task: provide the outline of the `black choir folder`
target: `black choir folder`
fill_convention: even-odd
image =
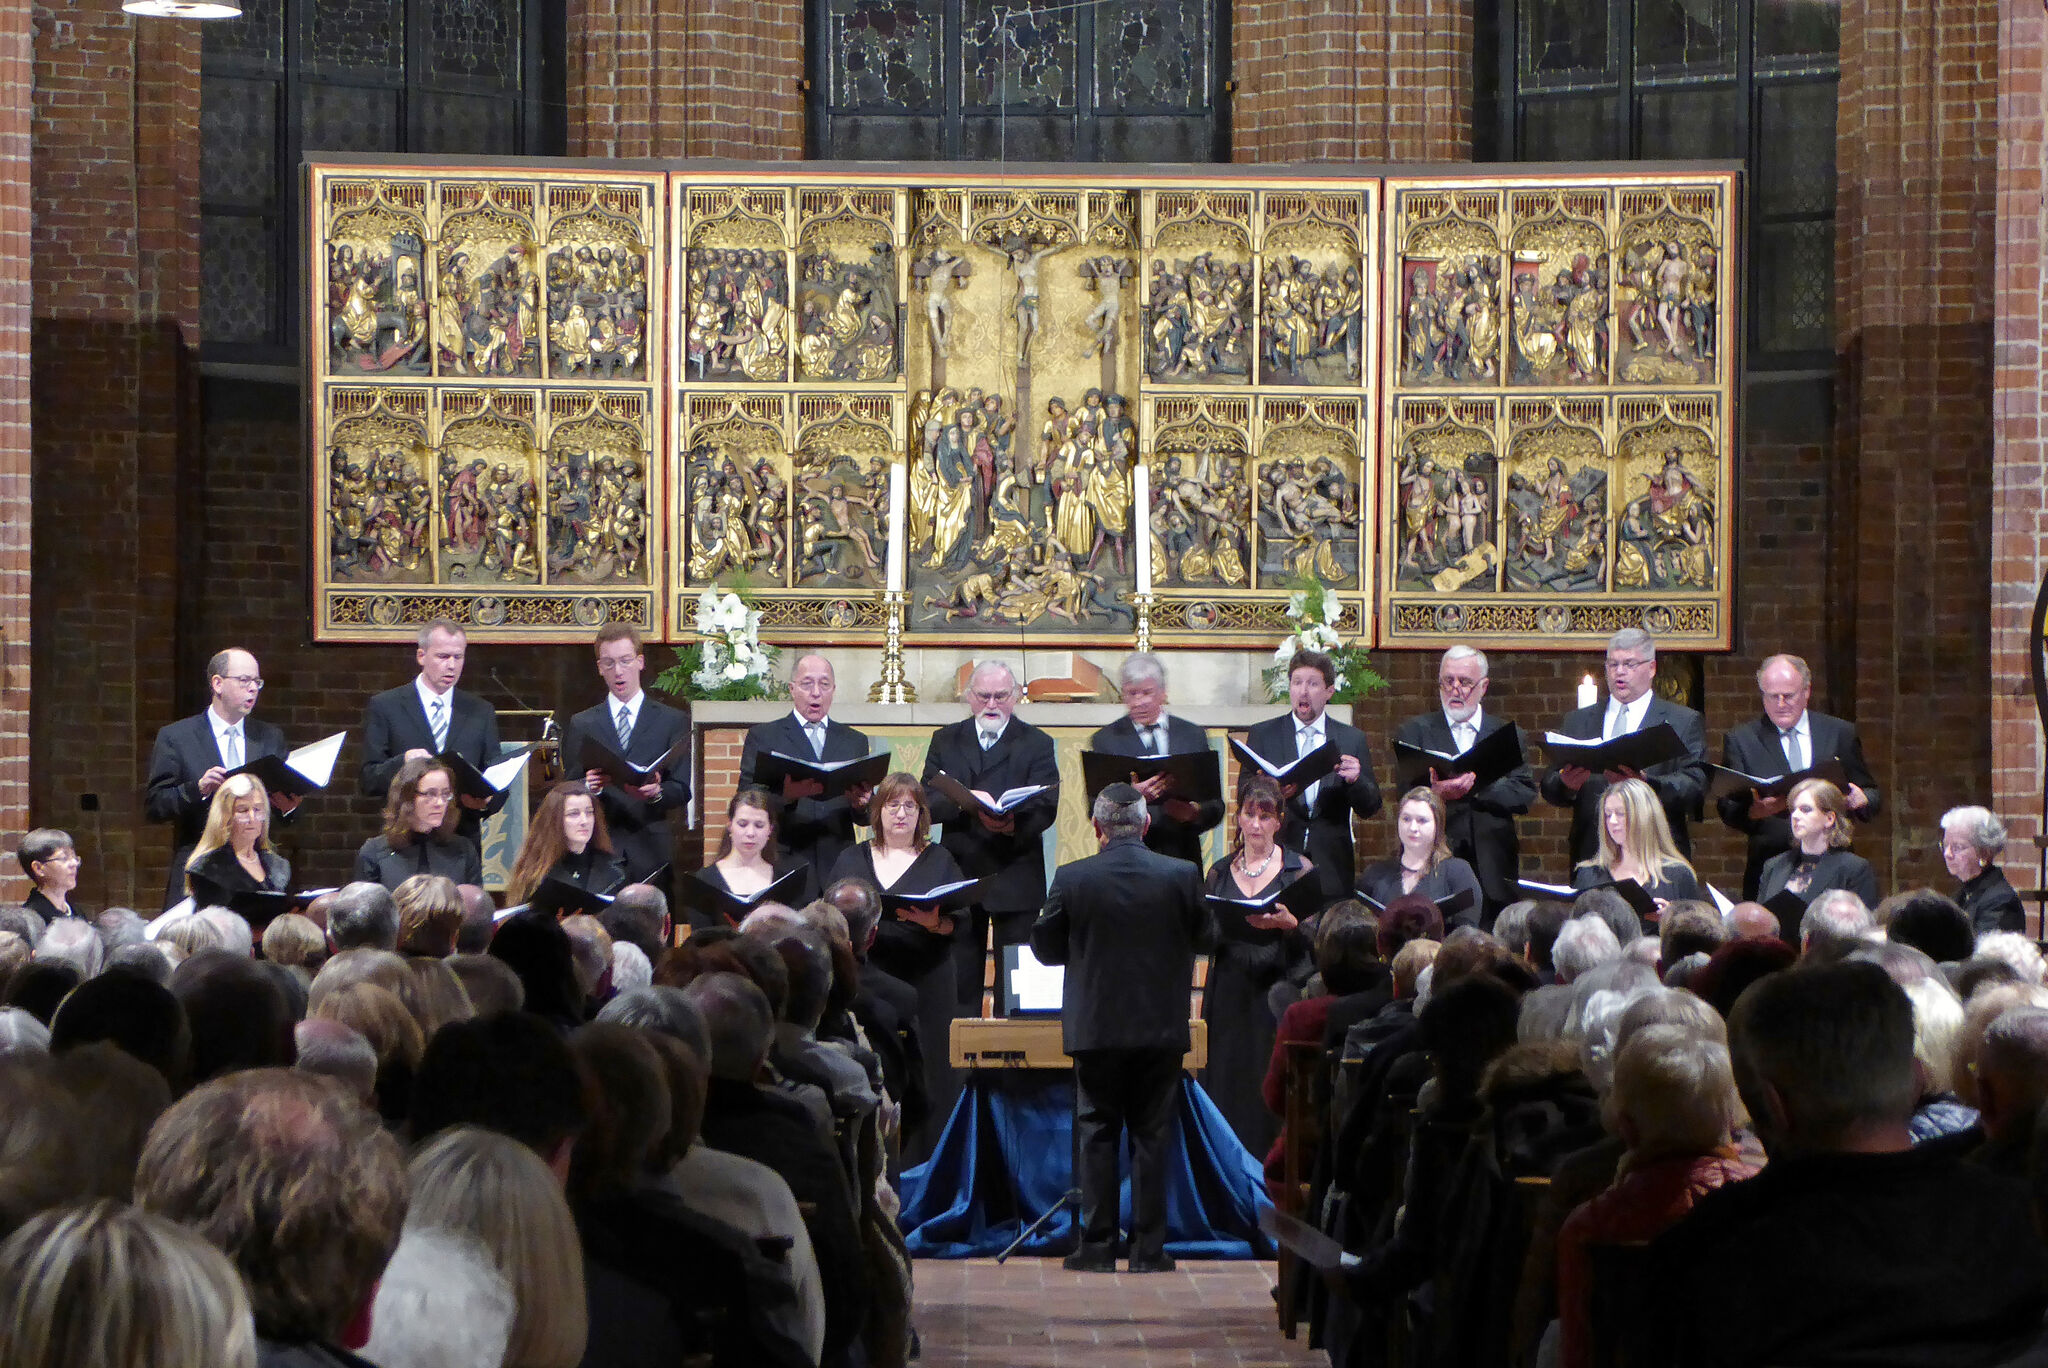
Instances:
[[[1461,889],[1433,901],[1447,927],[1452,918],[1474,906],[1476,900],[1470,889]],[[1377,913],[1384,914],[1387,904],[1360,892],[1355,894],[1356,898]]]
[[[1057,791],[1057,785],[1029,785],[1010,789],[994,796],[994,804],[986,803],[958,780],[941,771],[931,781],[930,787],[943,794],[964,810],[985,812],[993,816],[1004,816],[1039,794]]]
[[[1688,755],[1684,742],[1667,722],[1618,736],[1608,740],[1577,738],[1554,732],[1546,732],[1541,743],[1553,767],[1579,766],[1598,773],[1624,769],[1643,771],[1652,766]]]
[[[258,935],[275,918],[289,912],[299,911],[319,897],[338,891],[332,886],[290,892],[268,890],[246,890],[228,892],[210,880],[193,874],[189,900],[195,909],[218,906],[224,907],[244,917]]]
[[[1850,782],[1839,758],[1831,757],[1825,761],[1792,774],[1778,777],[1756,776],[1722,766],[1708,764],[1709,776],[1708,800],[1716,800],[1727,795],[1748,790],[1763,798],[1788,798],[1792,788],[1809,779],[1822,779],[1832,783],[1846,795]]]
[[[571,881],[551,875],[542,881],[530,896],[526,909],[560,919],[580,913],[599,914],[613,903],[613,896],[585,888]]]
[[[657,780],[661,775],[671,771],[678,760],[686,757],[691,741],[687,735],[659,757],[645,764],[639,764],[627,759],[600,737],[585,733],[583,740],[586,750],[582,758],[588,768],[598,769],[628,788],[636,788]]]
[[[1555,885],[1529,880],[1518,880],[1519,887],[1549,898],[1570,902],[1580,894],[1598,888],[1607,888],[1617,892],[1644,921],[1655,920],[1659,915],[1655,900],[1641,884],[1631,878],[1611,881],[1584,889],[1577,889],[1569,885]]]
[[[1080,756],[1086,793],[1090,804],[1111,783],[1136,783],[1163,774],[1172,778],[1166,797],[1200,803],[1222,799],[1222,758],[1212,750],[1174,754],[1136,756],[1084,750]]]
[[[1283,885],[1277,880],[1260,894],[1251,898],[1214,893],[1206,895],[1206,903],[1217,920],[1219,932],[1224,938],[1250,944],[1271,944],[1287,933],[1276,929],[1251,927],[1248,918],[1284,909],[1303,921],[1315,913],[1322,900],[1320,879],[1310,871]]]
[[[248,773],[257,778],[271,794],[292,797],[302,797],[311,792],[325,789],[330,781],[347,732],[341,732],[292,751],[286,756],[264,755],[227,772],[227,777]]]
[[[802,888],[807,869],[799,866],[779,876],[757,893],[744,896],[736,895],[704,878],[701,872],[675,881],[678,899],[686,906],[735,926],[750,912],[764,903],[782,903],[786,905]]]
[[[960,880],[934,885],[921,890],[902,891],[894,888],[881,890],[881,901],[885,911],[899,915],[907,908],[920,908],[949,913],[971,905],[978,897],[983,881],[977,878]]]
[[[755,782],[779,794],[786,780],[817,780],[824,785],[823,797],[836,798],[856,787],[875,788],[889,772],[892,756],[889,751],[878,751],[852,760],[822,761],[769,750],[756,755],[754,774]]]
[[[1474,790],[1484,788],[1514,772],[1524,760],[1520,730],[1513,724],[1508,724],[1477,740],[1471,748],[1454,756],[1396,740],[1394,744],[1398,789],[1402,791],[1428,784],[1433,769],[1438,779],[1450,779],[1465,773],[1474,774]]]
[[[1259,754],[1234,737],[1228,741],[1244,770],[1264,773],[1283,786],[1291,784],[1299,791],[1332,773],[1343,758],[1343,750],[1333,741],[1327,740],[1314,751],[1281,765]]]
[[[443,752],[434,758],[446,765],[452,772],[458,796],[486,800],[495,798],[508,789],[524,770],[531,756],[532,745],[519,748],[481,770],[465,757],[453,752]]]

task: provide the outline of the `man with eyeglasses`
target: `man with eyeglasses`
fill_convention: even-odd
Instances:
[[[1519,841],[1515,818],[1528,810],[1537,797],[1534,771],[1525,763],[1493,782],[1478,788],[1473,773],[1444,778],[1432,771],[1429,786],[1445,804],[1448,820],[1445,835],[1453,854],[1471,864],[1479,880],[1484,900],[1483,924],[1489,931],[1500,909],[1519,898]],[[1450,647],[1441,658],[1438,675],[1440,709],[1402,722],[1394,733],[1396,742],[1452,756],[1464,754],[1481,740],[1515,724],[1482,708],[1489,686],[1489,662],[1482,651],[1463,645]]]
[[[147,781],[145,811],[146,820],[173,824],[175,846],[168,874],[164,906],[168,907],[183,897],[185,864],[204,829],[213,795],[232,770],[266,755],[286,756],[289,748],[280,729],[250,716],[264,686],[257,659],[247,650],[232,648],[216,653],[206,666],[212,700],[203,712],[162,727],[154,741]],[[277,819],[288,821],[301,800],[276,793],[269,795]]]
[[[667,896],[674,857],[673,814],[686,810],[691,794],[689,779],[679,763],[639,785],[629,785],[598,767],[588,745],[593,739],[633,764],[645,766],[662,757],[686,735],[687,721],[680,711],[647,697],[641,685],[645,664],[640,633],[628,624],[614,623],[601,628],[595,639],[596,666],[607,691],[607,699],[571,717],[564,735],[564,774],[582,779],[603,810],[614,853],[623,865],[626,884],[652,882]]]
[[[416,639],[416,660],[419,671],[414,681],[375,695],[369,702],[364,727],[364,756],[359,774],[362,794],[383,801],[405,760],[457,753],[481,771],[501,758],[496,710],[480,697],[457,688],[466,660],[466,632],[452,621],[436,620],[421,629]],[[504,806],[510,791],[486,800],[463,794],[456,799],[461,809],[457,832],[482,850],[481,821]]]
[[[1143,757],[1210,752],[1209,736],[1203,726],[1166,712],[1167,682],[1163,662],[1154,654],[1136,652],[1125,659],[1117,676],[1127,716],[1094,732],[1089,747],[1099,753]],[[1169,792],[1169,776],[1152,777],[1135,786],[1147,804],[1149,822],[1143,842],[1151,850],[1204,867],[1202,836],[1222,821],[1225,805],[1221,798],[1198,803]]]
[[[987,879],[966,923],[967,936],[955,942],[958,1002],[963,1014],[978,1015],[983,982],[983,949],[993,928],[995,950],[1028,941],[1032,921],[1044,903],[1047,888],[1042,836],[1056,820],[1058,771],[1054,743],[1048,734],[1013,715],[1022,693],[1013,672],[1001,662],[987,661],[975,668],[968,685],[969,717],[933,733],[922,774],[933,822],[944,826],[942,843],[968,878]],[[942,771],[991,804],[1007,790],[1030,786],[1048,788],[1000,817],[978,809],[969,812],[930,786]]]
[[[789,682],[793,713],[749,729],[743,745],[739,782],[742,787],[754,784],[759,757],[766,751],[808,760],[835,761],[862,759],[872,751],[866,734],[835,721],[829,715],[836,697],[836,674],[829,659],[812,652],[796,659]],[[801,899],[806,903],[819,897],[839,856],[856,841],[855,826],[867,826],[871,787],[858,785],[837,797],[825,798],[823,781],[786,778],[777,795],[783,802],[776,829],[777,841],[785,853],[803,860],[809,871]]]
[[[1859,822],[1875,817],[1881,809],[1881,795],[1863,754],[1854,724],[1810,710],[1811,672],[1805,660],[1791,654],[1777,654],[1766,659],[1756,675],[1765,715],[1728,731],[1723,742],[1723,766],[1761,778],[1774,778],[1797,773],[1832,759],[1840,760],[1849,785],[1844,794],[1851,815]],[[1764,862],[1793,846],[1786,798],[1762,798],[1752,789],[1728,794],[1716,801],[1723,823],[1748,837],[1743,892],[1744,900],[1755,899]]]
[[[1671,725],[1687,753],[1641,771],[1622,770],[1596,774],[1578,765],[1547,769],[1539,789],[1546,802],[1573,810],[1568,847],[1572,866],[1598,854],[1601,799],[1609,786],[1625,778],[1641,778],[1655,791],[1667,818],[1676,848],[1690,855],[1689,819],[1701,812],[1706,786],[1705,728],[1700,713],[1655,695],[1656,641],[1648,632],[1631,627],[1615,634],[1608,642],[1605,660],[1608,700],[1570,712],[1556,728],[1564,735],[1587,740],[1605,740],[1664,724]]]

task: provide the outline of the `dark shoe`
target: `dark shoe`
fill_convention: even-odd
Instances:
[[[1141,1257],[1134,1256],[1129,1262],[1128,1271],[1134,1274],[1149,1273],[1166,1273],[1175,1271],[1177,1265],[1175,1260],[1167,1254],[1161,1253],[1156,1255]]]
[[[1063,1267],[1068,1271],[1091,1273],[1115,1271],[1116,1263],[1113,1250],[1094,1246],[1085,1246],[1064,1258]]]

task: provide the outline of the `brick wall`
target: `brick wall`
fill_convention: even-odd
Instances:
[[[31,603],[30,572],[32,518],[29,365],[31,287],[29,277],[31,230],[30,105],[17,97],[0,110],[0,263],[0,377],[0,841],[12,846],[12,836],[28,827]],[[25,0],[0,2],[0,88],[25,92],[33,78],[33,6]],[[0,892],[13,897],[26,887],[10,870]]]
[[[1457,161],[1471,158],[1473,11],[1471,0],[1412,0],[1395,6],[1372,0],[1237,0],[1232,9],[1232,72],[1237,88],[1231,111],[1234,162],[1329,161]]]
[[[771,160],[801,158],[804,153],[804,4],[793,0],[569,0],[568,149],[571,156],[638,157],[723,157]]]

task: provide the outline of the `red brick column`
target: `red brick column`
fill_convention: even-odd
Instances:
[[[798,159],[804,155],[804,7],[800,0],[569,0],[569,155],[607,157]]]
[[[0,841],[9,845],[28,826],[31,597],[31,448],[29,414],[30,253],[31,243],[30,108],[22,94],[33,85],[33,7],[25,0],[8,0],[0,5],[0,87],[18,93],[0,109],[0,263],[0,387]],[[0,892],[11,899],[25,891],[25,884],[10,874]]]
[[[1471,158],[1473,22],[1472,0],[1413,0],[1394,6],[1371,0],[1237,0],[1232,15],[1233,74],[1238,87],[1232,109],[1233,160],[1240,162],[1319,161],[1457,161]]]

